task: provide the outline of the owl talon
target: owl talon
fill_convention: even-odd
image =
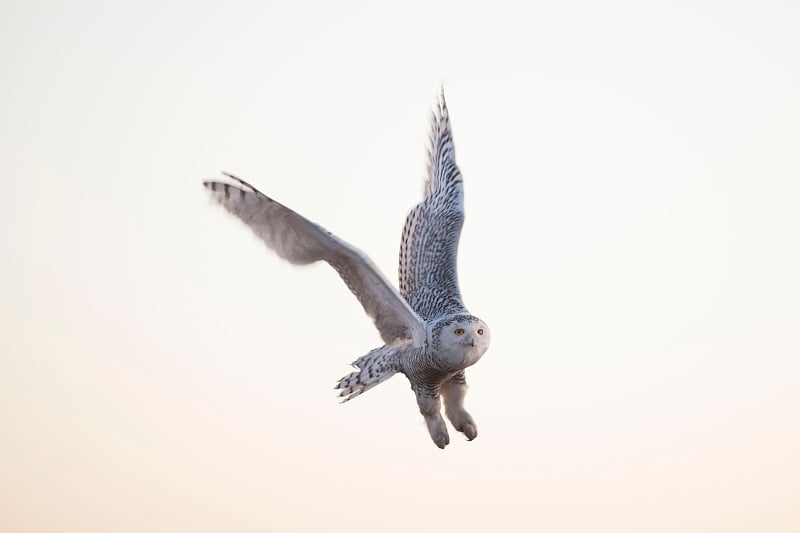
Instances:
[[[477,436],[477,430],[473,424],[467,424],[463,426],[455,429],[461,432],[466,436],[468,441],[474,440]]]
[[[445,433],[446,434],[435,435],[437,436],[431,435],[434,442],[440,449],[444,449],[449,443],[449,435]]]
[[[462,408],[452,409],[447,411],[447,415],[456,430],[462,433],[466,436],[468,441],[474,440],[478,435],[477,427],[474,420],[469,413]]]

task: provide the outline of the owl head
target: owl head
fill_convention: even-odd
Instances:
[[[487,350],[489,346],[491,336],[488,326],[480,319],[471,315],[456,315],[450,317],[446,317],[434,323],[431,332],[431,339],[434,356],[442,367],[447,370],[454,371],[463,369],[476,363]]]

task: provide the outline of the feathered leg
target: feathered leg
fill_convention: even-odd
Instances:
[[[420,411],[424,418],[431,437],[434,442],[439,448],[444,449],[449,443],[449,437],[445,422],[441,415],[441,402],[438,392],[420,388],[415,390]]]
[[[440,390],[444,400],[446,414],[456,430],[463,433],[470,441],[477,437],[477,427],[474,420],[468,412],[463,407],[464,398],[467,392],[468,388],[465,377],[465,372],[462,370],[440,386]]]

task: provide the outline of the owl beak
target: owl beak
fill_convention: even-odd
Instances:
[[[473,346],[475,345],[474,338],[475,337],[469,336],[465,341],[465,343],[471,346]]]

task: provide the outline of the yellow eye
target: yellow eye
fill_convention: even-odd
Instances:
[[[484,334],[484,330],[482,329],[478,329],[477,332],[478,335],[482,335]]]
[[[454,334],[458,336],[460,336],[464,334],[464,329],[460,328],[458,328],[454,330]]]

